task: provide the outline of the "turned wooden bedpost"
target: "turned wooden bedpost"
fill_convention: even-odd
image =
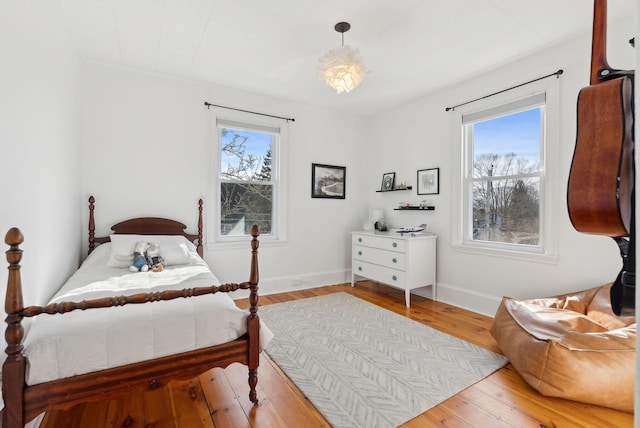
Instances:
[[[200,256],[203,257],[203,219],[202,215],[203,211],[203,200],[199,198],[198,204],[199,208],[198,223],[198,233],[197,231],[198,242],[197,251]]]
[[[24,427],[24,401],[23,390],[25,375],[25,358],[22,353],[24,330],[22,323],[23,316],[21,312],[24,308],[23,303],[20,264],[23,252],[18,246],[25,241],[21,232],[18,228],[10,228],[5,237],[5,243],[11,247],[6,253],[6,257],[9,267],[5,304],[5,310],[7,314],[6,321],[5,339],[7,343],[6,351],[7,356],[2,369],[2,391],[4,402],[4,408],[2,418],[2,427],[7,428]]]
[[[258,404],[256,389],[258,378],[258,372],[260,348],[260,321],[257,313],[258,309],[258,287],[259,279],[258,262],[259,230],[257,225],[253,225],[251,231],[252,239],[251,244],[252,252],[251,257],[250,286],[250,295],[249,299],[250,307],[250,314],[248,318],[247,323],[249,338],[249,376],[248,381],[250,388],[249,398],[254,404]]]
[[[88,253],[90,254],[95,248],[95,228],[94,209],[95,198],[92,194],[89,198],[89,221],[88,225],[89,229],[89,246]]]

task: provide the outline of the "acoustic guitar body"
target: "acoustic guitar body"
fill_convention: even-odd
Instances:
[[[633,90],[631,78],[626,76],[605,81],[583,88],[578,95],[576,144],[568,183],[567,202],[571,221],[575,229],[581,232],[616,237],[628,236],[630,231],[633,182],[634,175],[632,154],[633,146],[632,136],[633,118],[632,98]]]

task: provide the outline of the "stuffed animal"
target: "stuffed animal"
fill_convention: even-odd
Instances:
[[[163,269],[163,263],[162,265],[163,260],[160,254],[159,245],[156,243],[150,242],[146,252],[148,265],[150,265],[153,272],[161,272]]]
[[[133,272],[146,272],[149,268],[145,254],[149,246],[149,244],[143,241],[139,241],[135,243],[133,250],[133,262],[129,269]]]

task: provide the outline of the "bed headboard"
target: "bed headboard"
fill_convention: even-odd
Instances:
[[[203,207],[203,200],[199,198],[198,205],[198,229],[196,234],[190,234],[185,231],[186,225],[177,221],[169,219],[156,217],[142,217],[125,220],[110,227],[114,234],[166,235],[182,235],[188,239],[196,245],[198,254],[203,258],[203,221],[202,217]],[[95,220],[94,216],[95,198],[91,195],[89,198],[89,254],[94,250],[96,246],[103,243],[110,242],[110,237],[95,237]]]

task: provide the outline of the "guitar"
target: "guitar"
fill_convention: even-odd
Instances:
[[[613,238],[618,245],[623,263],[622,269],[613,283],[610,292],[611,306],[615,315],[635,315],[635,201],[634,183],[635,177],[633,147],[634,118],[633,105],[633,72],[612,69],[606,59],[606,0],[595,0],[590,79],[590,86],[582,89],[578,95],[576,145],[572,162],[567,193],[567,202],[571,221],[575,229],[581,232],[609,236]]]
[[[590,79],[590,86],[583,88],[578,95],[576,144],[568,182],[567,201],[570,219],[575,229],[581,232],[616,237],[629,236],[631,228],[631,210],[634,175],[633,152],[633,72],[612,69],[606,59],[606,0],[595,0]]]

